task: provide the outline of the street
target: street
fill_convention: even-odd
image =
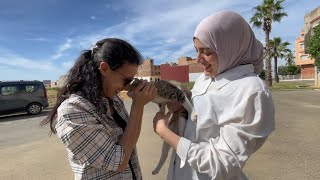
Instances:
[[[293,91],[276,91],[272,92],[276,108],[276,129],[268,139],[262,148],[249,159],[244,169],[250,179],[260,179],[264,180],[275,179],[320,179],[320,158],[319,154],[320,150],[320,137],[319,133],[320,123],[320,91],[312,90],[297,90]],[[49,127],[40,127],[39,123],[45,116],[48,112],[42,112],[39,116],[20,115],[0,117],[0,163],[0,180],[41,180],[56,180],[73,179],[73,175],[69,166],[66,152],[61,142],[55,135],[49,136]],[[165,179],[168,166],[168,162],[158,175],[154,176],[150,173],[157,163],[160,153],[162,142],[160,138],[153,132],[152,125],[152,120],[154,115],[158,109],[157,105],[150,103],[145,107],[142,130],[138,144],[138,150],[140,163],[142,170],[144,179],[149,180],[156,180]],[[130,101],[126,99],[125,103],[128,110],[130,110]]]

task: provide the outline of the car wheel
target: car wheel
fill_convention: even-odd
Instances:
[[[32,104],[28,105],[27,109],[27,113],[30,114],[34,115],[39,114],[42,110],[42,106],[40,104],[36,103],[30,103]]]

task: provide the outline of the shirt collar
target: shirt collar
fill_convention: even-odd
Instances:
[[[232,81],[240,78],[249,74],[255,73],[254,72],[254,67],[252,64],[248,64],[246,65],[242,65],[234,68],[216,76],[215,78],[217,89],[219,89],[226,85],[227,84]]]
[[[211,81],[214,81],[215,83],[215,87],[216,85],[218,90],[227,84],[232,81],[240,78],[248,74],[254,73],[254,67],[252,64],[248,64],[246,65],[242,65],[229,70],[223,73],[218,75],[214,78],[211,78]],[[199,82],[203,82],[202,83],[210,81],[210,78],[211,77],[205,76],[203,73],[202,75],[199,79]]]

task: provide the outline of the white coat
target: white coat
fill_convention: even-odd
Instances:
[[[254,72],[253,64],[239,66],[223,73],[212,79],[202,75],[197,79],[192,90],[192,100],[197,117],[195,122],[188,120],[184,133],[184,137],[181,137],[177,147],[177,153],[173,152],[168,172],[168,180],[179,180],[238,179],[247,179],[242,169],[250,155],[260,148],[275,127],[274,117],[275,111],[271,95],[268,89],[264,83]]]

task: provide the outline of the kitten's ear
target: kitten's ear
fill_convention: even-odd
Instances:
[[[133,92],[132,91],[128,91],[127,94],[131,99],[133,95]]]

